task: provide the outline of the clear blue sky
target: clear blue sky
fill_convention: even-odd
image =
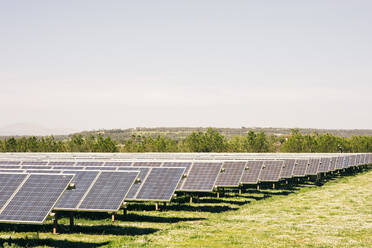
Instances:
[[[372,0],[258,1],[92,1],[28,1],[8,0],[0,3],[0,126],[21,122],[31,122],[50,127],[67,127],[77,129],[122,128],[141,126],[206,126],[229,127],[251,126],[341,128],[372,128]]]

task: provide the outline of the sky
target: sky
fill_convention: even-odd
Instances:
[[[3,0],[0,5],[0,126],[16,123],[35,123],[52,128],[71,128],[78,130],[142,127],[208,127],[299,127],[347,129],[360,128],[372,128],[372,14],[372,0],[322,0],[212,1],[202,0],[174,1],[96,1],[92,0],[40,1]]]

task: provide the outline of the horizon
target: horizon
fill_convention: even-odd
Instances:
[[[303,130],[328,131],[372,131],[372,127],[371,129],[341,129],[316,128],[306,127],[257,127],[253,126],[249,127],[241,126],[243,127],[227,127],[205,126],[193,126],[195,127],[180,126],[179,127],[173,126],[144,127],[114,128],[107,129],[103,128],[86,130],[75,130],[67,128],[57,128],[47,127],[34,123],[15,123],[15,124],[2,127],[0,125],[0,137],[6,137],[39,136],[63,136],[77,134],[85,132],[93,132],[104,131],[119,130],[123,131],[130,130],[151,129],[205,129],[209,128],[218,129],[278,129],[283,131],[296,129]]]
[[[88,6],[84,1],[64,2],[46,2],[37,0],[30,2],[9,1],[3,4],[0,10],[0,31],[2,35],[0,50],[0,128],[20,123],[30,123],[53,129],[92,130],[143,127],[252,127],[283,127],[287,128],[306,127],[317,129],[371,129],[372,116],[368,114],[372,105],[372,48],[372,33],[369,26],[372,21],[372,2],[365,0],[354,2],[344,0],[303,2],[283,1],[248,2],[198,1],[179,2],[167,1],[141,3],[116,1],[90,1]]]

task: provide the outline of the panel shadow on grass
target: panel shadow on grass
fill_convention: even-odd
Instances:
[[[76,226],[71,227],[68,225],[58,225],[57,229],[58,233],[81,233],[85,234],[106,235],[125,235],[130,236],[145,235],[153,233],[159,231],[159,229],[149,228],[142,228],[127,226],[104,225],[86,226],[74,225]],[[40,233],[38,232],[47,233],[51,233],[53,229],[53,225],[51,224],[38,225],[24,224],[0,224],[0,232],[31,232]]]
[[[136,222],[142,222],[163,223],[175,223],[187,221],[194,221],[205,220],[205,218],[191,218],[173,217],[153,216],[145,215],[145,213],[140,215],[138,214],[133,213],[129,213],[126,215],[121,214],[115,215],[115,220],[121,221]],[[79,213],[74,216],[77,218],[79,218],[91,220],[98,220],[111,219],[111,215],[107,213]]]
[[[103,246],[108,244],[108,242],[96,243],[81,242],[73,241],[61,240],[47,239],[29,238],[21,239],[23,238],[18,238],[14,239],[11,238],[7,239],[0,239],[0,247],[4,246],[5,243],[9,245],[10,246],[14,244],[15,245],[22,247],[29,247],[42,246],[59,248],[63,248],[67,247],[72,248],[94,248]]]

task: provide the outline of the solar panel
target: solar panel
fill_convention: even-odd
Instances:
[[[33,173],[44,174],[48,174],[52,173],[55,174],[62,173],[62,171],[60,170],[46,170],[34,169],[30,169],[28,170],[24,170],[25,173]]]
[[[367,165],[367,159],[366,161],[367,157],[367,154],[362,154],[361,157],[361,164],[365,165],[366,163]]]
[[[361,165],[361,156],[363,155],[359,154],[357,155],[356,156],[356,160],[355,165]]]
[[[111,211],[115,211],[119,210],[122,204],[130,189],[134,183],[139,173],[138,171],[130,171],[112,172],[102,171],[98,178],[85,197],[81,203],[78,207],[80,210]]]
[[[33,166],[29,165],[29,166],[22,165],[21,168],[22,169],[26,170],[29,169],[37,169],[42,170],[49,169],[49,170],[53,168],[50,166]]]
[[[0,165],[19,165],[21,162],[22,161],[0,161]]]
[[[186,174],[188,174],[191,168],[192,164],[191,162],[165,162],[163,165],[163,167],[182,167],[186,168],[185,173]],[[182,186],[186,179],[186,177],[182,177],[182,178],[179,183],[177,187],[177,190],[181,189]]]
[[[84,170],[85,168],[86,167],[78,166],[53,166],[53,169],[56,170]],[[100,168],[102,168],[101,166]]]
[[[136,201],[170,201],[175,191],[177,186],[185,171],[185,168],[167,168],[163,167],[159,168],[155,167],[157,168],[152,168],[149,174],[143,183],[135,198]]]
[[[163,162],[135,162],[134,161],[133,166],[143,166],[156,167],[160,167],[162,163]]]
[[[328,172],[334,171],[336,166],[337,158],[338,157],[333,157],[331,158],[330,159],[328,170]]]
[[[116,167],[125,166],[131,166],[132,162],[107,162],[103,165],[106,166],[118,166]]]
[[[94,181],[98,176],[100,172],[98,171],[77,171],[73,170],[75,171],[64,171],[64,173],[68,173],[75,174],[73,181],[75,185],[75,189],[65,191],[60,199],[57,203],[55,207],[55,209],[60,210],[72,210],[76,209],[78,205],[87,191]]]
[[[345,157],[344,158],[342,168],[347,168],[349,165],[349,161],[351,165],[352,164],[355,162],[353,161],[355,157],[353,156],[347,156]]]
[[[263,165],[263,161],[247,161],[246,167],[243,173],[241,180],[243,184],[257,184],[259,180],[259,176],[261,172]]]
[[[99,167],[91,166],[89,167],[85,167],[86,169],[93,170],[104,170],[109,171],[107,170],[113,171],[117,170],[118,167],[111,167],[107,166]]]
[[[4,174],[0,174],[0,213],[2,208],[9,199],[10,199],[12,195],[16,190],[23,182],[26,178],[27,174],[6,174],[2,173]]]
[[[330,158],[321,158],[318,170],[318,173],[324,173],[328,172],[328,168],[330,164]]]
[[[104,162],[92,161],[83,161],[85,162],[79,161],[81,162],[77,162],[76,165],[79,166],[103,166]]]
[[[15,165],[0,165],[0,169],[21,169],[21,166]]]
[[[360,158],[359,155],[354,156],[356,155],[352,156],[349,157],[349,162],[350,160],[352,161],[349,165],[348,163],[348,167],[353,166],[355,166],[360,165],[360,161],[359,163]]]
[[[224,162],[222,167],[223,171],[223,172],[219,174],[216,182],[216,186],[223,187],[238,187],[240,184],[242,176],[246,166],[246,162]]]
[[[336,165],[335,169],[338,170],[342,169],[343,167],[344,156],[339,156],[337,159]]]
[[[222,163],[218,162],[194,162],[191,168],[185,181],[181,187],[180,191],[194,192],[209,192],[213,191],[217,178],[220,172],[222,167]]]
[[[304,159],[297,159],[295,163],[295,166],[293,172],[293,176],[296,177],[304,177],[306,174],[306,170],[308,166],[309,161]]]
[[[25,170],[19,169],[1,169],[1,166],[0,168],[0,172],[13,173],[23,173],[24,171]]]
[[[50,161],[48,165],[51,166],[71,166],[75,165],[75,162],[73,161]]]
[[[24,161],[23,160],[22,165],[46,165],[49,163],[46,161]]]
[[[276,182],[280,180],[280,175],[284,162],[285,161],[279,160],[271,161],[264,161],[264,165],[263,166],[259,177],[259,181],[266,182]]]
[[[148,175],[151,168],[149,167],[120,167],[119,166],[118,171],[139,171],[139,175],[137,176],[139,177],[141,182],[139,183],[133,184],[128,193],[126,198],[129,199],[135,199],[135,197],[137,193],[144,181],[147,176]]]
[[[66,189],[73,177],[73,175],[64,175],[42,174],[30,174],[27,179],[2,210],[0,214],[0,222],[13,222],[36,223],[42,223],[47,217],[59,198]]]
[[[317,175],[320,162],[320,159],[316,159],[312,158],[308,160],[310,161],[309,162],[307,167],[306,172],[305,174],[308,175]]]
[[[284,165],[282,169],[280,174],[280,178],[284,178],[289,179],[287,178],[292,178],[293,173],[295,166],[295,159],[285,159],[284,161]]]

